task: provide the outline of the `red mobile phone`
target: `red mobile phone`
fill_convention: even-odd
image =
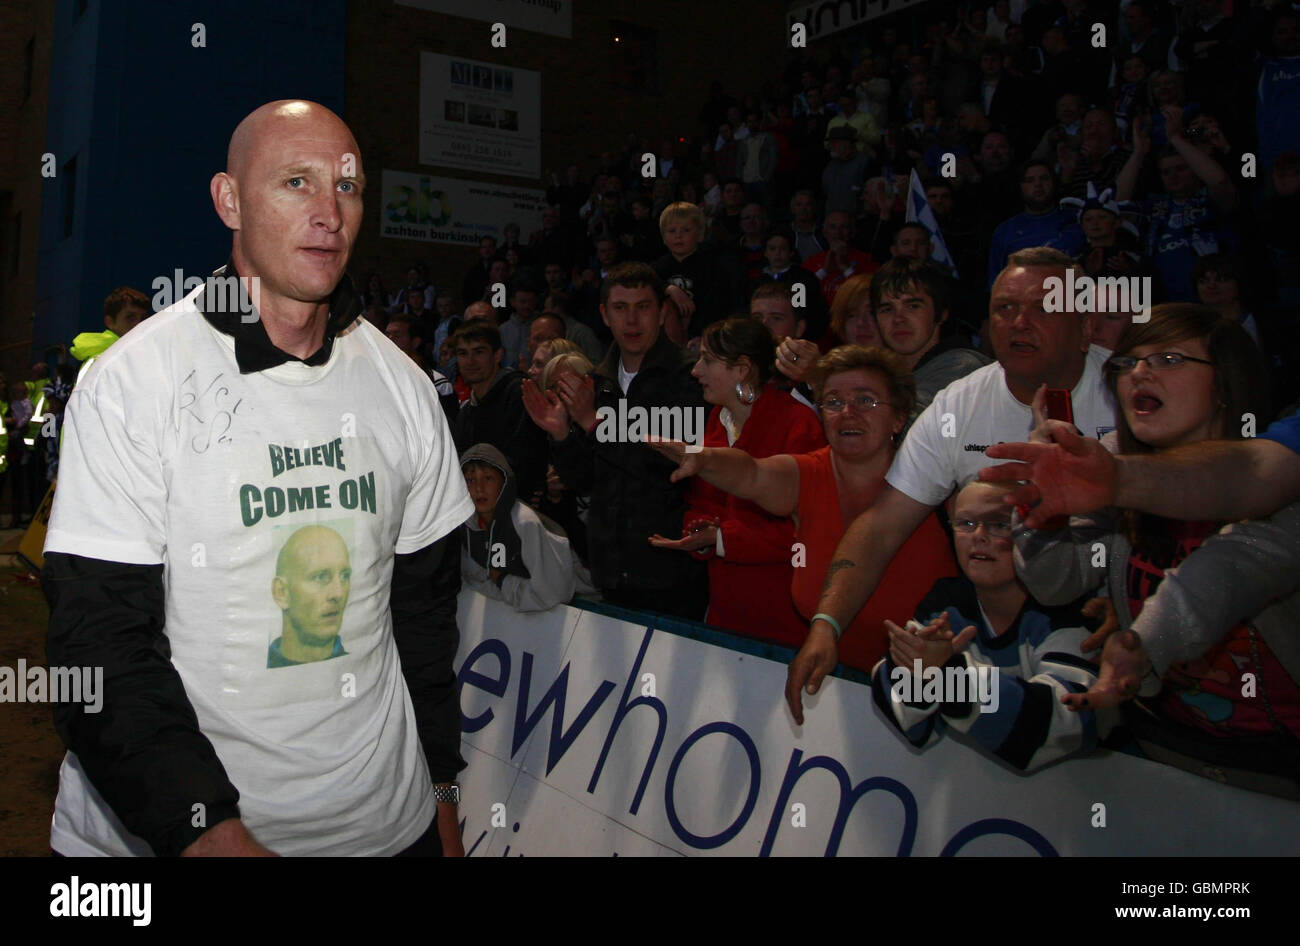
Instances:
[[[1045,392],[1046,397],[1045,410],[1047,419],[1058,420],[1073,424],[1074,422],[1070,390],[1048,388]]]
[[[1045,412],[1048,419],[1064,421],[1073,425],[1074,421],[1070,391],[1066,389],[1054,389],[1048,388],[1045,392]],[[1044,530],[1057,530],[1068,526],[1069,516],[1057,516],[1047,521],[1040,527]]]

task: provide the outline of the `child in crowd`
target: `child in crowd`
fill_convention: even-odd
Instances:
[[[510,466],[501,452],[490,444],[476,444],[462,454],[461,465],[475,510],[462,528],[462,576],[468,587],[509,604],[518,611],[542,611],[569,601],[575,593],[589,594],[595,592],[585,568],[575,556],[562,529],[516,499],[516,482]]]
[[[661,215],[659,222],[661,233],[668,252],[653,263],[652,267],[667,284],[667,296],[683,315],[691,319],[690,337],[698,336],[706,326],[727,316],[731,308],[738,303],[742,289],[739,268],[733,254],[724,253],[709,245],[702,245],[706,225],[703,212],[693,204],[678,202],[668,206]]]
[[[890,653],[872,669],[873,697],[884,715],[916,746],[923,746],[947,727],[957,730],[1017,770],[1032,771],[1072,753],[1088,751],[1110,732],[1118,715],[1114,710],[1075,713],[1060,703],[1063,693],[1083,693],[1096,681],[1097,665],[1082,655],[1081,644],[1088,635],[1078,606],[1048,607],[1036,602],[1016,576],[1010,510],[1001,502],[1007,488],[974,480],[957,493],[949,508],[960,577],[939,579],[916,609],[914,631],[886,621]]]

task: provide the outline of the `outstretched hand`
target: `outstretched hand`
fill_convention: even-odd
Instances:
[[[804,721],[802,699],[803,694],[813,695],[818,692],[826,676],[835,669],[838,662],[838,645],[827,625],[815,620],[804,643],[788,667],[785,694],[787,702],[796,723],[801,726]]]
[[[1119,630],[1119,625],[1114,606],[1110,598],[1104,597],[1097,597],[1089,600],[1082,606],[1082,612],[1085,617],[1092,619],[1101,619],[1101,624],[1096,631],[1082,641],[1080,646],[1082,651],[1089,652],[1101,648],[1113,633]]]
[[[646,444],[665,457],[679,466],[670,476],[670,482],[675,483],[688,477],[698,475],[705,466],[707,448],[691,451],[688,444],[682,441],[651,437],[646,439]]]
[[[717,540],[717,525],[708,525],[697,531],[691,532],[684,530],[683,536],[679,539],[669,539],[656,533],[648,538],[649,543],[657,548],[690,552],[700,551],[715,548]]]
[[[1040,529],[1054,517],[1087,513],[1115,503],[1117,468],[1115,459],[1099,441],[1081,436],[1070,423],[1047,419],[1036,429],[1051,437],[1052,443],[1003,443],[990,446],[985,453],[990,458],[1018,461],[980,469],[979,477],[984,482],[1007,482],[1028,481],[1003,497],[1005,505],[1028,507],[1023,517],[1025,528]]]
[[[1153,668],[1139,637],[1132,630],[1110,635],[1102,652],[1100,669],[1096,683],[1083,694],[1068,693],[1061,696],[1061,702],[1073,711],[1092,710],[1115,707],[1137,695],[1142,680]]]

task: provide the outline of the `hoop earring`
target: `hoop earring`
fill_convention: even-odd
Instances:
[[[738,398],[744,405],[752,405],[757,398],[757,392],[750,386],[737,382],[735,389]],[[748,393],[746,393],[746,388],[748,388]]]

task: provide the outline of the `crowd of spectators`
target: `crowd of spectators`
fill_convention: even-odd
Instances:
[[[477,506],[465,529],[465,579],[522,609],[549,607],[586,591],[614,604],[701,620],[739,634],[798,648],[810,668],[843,663],[877,675],[876,699],[918,746],[951,725],[1022,770],[1097,744],[1123,728],[1106,710],[1065,710],[1058,696],[1086,691],[1098,678],[1085,613],[1126,628],[1170,572],[1227,522],[1181,523],[1115,508],[1072,531],[1021,530],[995,487],[972,488],[989,444],[1047,438],[1045,387],[1072,393],[1072,422],[1085,437],[1111,436],[1126,453],[1256,435],[1300,395],[1300,246],[1292,220],[1300,203],[1300,15],[1284,2],[999,0],[990,8],[935,4],[824,51],[797,51],[758,88],[731,95],[715,80],[693,126],[657,142],[631,131],[622,150],[552,175],[539,230],[483,237],[459,287],[435,288],[418,262],[393,293],[376,272],[358,280],[367,318],[432,375]],[[1206,744],[1249,743],[1219,768],[1258,772],[1266,755],[1300,735],[1300,671],[1241,612],[1196,658],[1166,669],[1143,743],[1204,760]],[[913,663],[1000,666],[1005,678],[998,720],[971,718],[968,707],[901,703],[881,681]],[[604,419],[639,409],[706,415],[698,449],[604,434]],[[1144,291],[1096,311],[1044,311],[1048,279],[1131,276]],[[1293,749],[1271,782],[1231,777],[1247,787],[1300,795]],[[1246,707],[1233,693],[1238,672],[1255,673],[1269,699]],[[909,221],[913,174],[939,228]],[[1112,550],[1102,566],[1083,567],[1097,540]]]
[[[426,366],[456,381],[463,402],[453,428],[462,451],[492,445],[519,482],[518,494],[572,549],[553,546],[526,571],[572,562],[576,573],[531,605],[545,608],[586,583],[612,604],[698,619],[739,634],[802,649],[791,670],[833,638],[832,658],[884,680],[913,661],[998,667],[1004,672],[1001,715],[987,722],[959,707],[900,703],[878,685],[881,707],[917,745],[954,726],[1012,765],[1026,770],[1129,732],[1111,709],[1067,709],[1059,697],[1086,691],[1097,679],[1096,647],[1113,627],[1127,627],[1165,574],[1226,523],[1178,524],[1114,510],[1060,534],[1016,528],[995,487],[972,487],[989,444],[1045,438],[1045,387],[1071,392],[1073,425],[1126,451],[1245,435],[1238,413],[1262,430],[1295,399],[1300,310],[1296,238],[1280,222],[1300,184],[1300,127],[1281,116],[1299,113],[1297,13],[1283,4],[1230,9],[1218,0],[1171,7],[1147,0],[1111,5],[999,2],[989,9],[929,12],[908,31],[886,25],[824,55],[797,52],[759,88],[732,96],[715,81],[693,127],[656,142],[632,132],[622,150],[552,175],[542,227],[524,239],[518,226],[483,241],[454,306],[423,298],[418,266],[408,277],[407,308],[421,307]],[[1199,660],[1168,669],[1143,746],[1159,758],[1232,736],[1280,745],[1300,728],[1298,669],[1239,621]],[[603,433],[602,418],[638,408],[708,412],[696,449]],[[1098,300],[1097,311],[1044,312],[1051,277],[1131,277],[1132,296]],[[1231,699],[1221,674],[1230,663],[1269,680],[1268,714]],[[1124,550],[1101,571],[1074,571],[1067,590],[1052,564],[1083,553],[1097,536]],[[1260,749],[1223,762],[1239,785],[1277,787],[1239,772],[1259,768]],[[858,591],[834,618],[836,572],[846,566]],[[914,176],[939,232],[907,212]],[[478,512],[465,529],[475,543],[493,521]],[[488,553],[478,549],[473,578],[481,583]]]

